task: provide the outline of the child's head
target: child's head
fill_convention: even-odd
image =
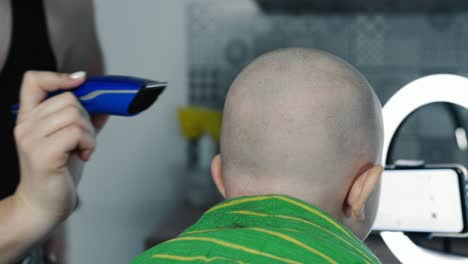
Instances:
[[[363,76],[349,64],[330,54],[316,50],[298,49],[283,49],[266,54],[255,60],[240,73],[230,88],[225,102],[221,135],[221,153],[213,160],[212,169],[213,177],[221,193],[227,198],[250,195],[285,194],[304,200],[322,209],[341,222],[363,240],[367,235],[376,215],[382,169],[378,164],[380,163],[383,139],[383,127],[380,103],[373,90]]]

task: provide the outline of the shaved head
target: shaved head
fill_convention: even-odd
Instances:
[[[246,67],[234,81],[228,93],[224,109],[221,136],[221,152],[222,168],[227,198],[246,195],[284,194],[294,196],[320,207],[334,216],[339,212],[350,186],[358,175],[373,165],[380,162],[383,137],[382,126],[381,106],[373,90],[363,76],[349,64],[330,54],[320,51],[304,49],[282,49],[261,56]]]

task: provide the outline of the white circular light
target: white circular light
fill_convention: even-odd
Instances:
[[[388,101],[383,108],[384,134],[383,161],[386,161],[388,149],[393,136],[403,120],[414,111],[423,106],[432,103],[440,102],[456,104],[468,109],[468,78],[456,75],[448,74],[437,74],[423,77],[413,81],[404,86],[395,94]],[[417,245],[402,232],[382,232],[381,235],[384,241],[398,260],[405,264],[421,263],[430,264],[457,263],[468,263],[468,258],[460,257],[429,250],[421,247]]]

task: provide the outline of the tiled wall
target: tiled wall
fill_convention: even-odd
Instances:
[[[383,105],[399,89],[409,82],[427,74],[440,73],[451,73],[468,76],[468,13],[412,13],[338,14],[314,15],[310,14],[297,16],[276,14],[265,15],[252,1],[246,0],[227,1],[207,0],[199,0],[191,3],[186,7],[187,23],[187,41],[189,73],[189,100],[191,104],[206,106],[221,110],[227,90],[235,77],[243,67],[258,55],[274,49],[288,47],[305,47],[322,49],[345,59],[363,73],[373,86]],[[411,116],[402,128],[393,152],[393,159],[423,159],[430,163],[441,163],[454,162],[468,166],[468,153],[459,150],[455,141],[453,122],[446,105],[428,105]],[[384,263],[398,263],[378,237],[372,235],[367,243]],[[464,122],[468,127],[468,110],[455,107]],[[440,241],[430,241],[442,245]],[[196,149],[192,149],[192,153],[196,153]]]
[[[228,1],[201,0],[190,3],[186,8],[189,75],[189,103],[222,109],[224,97],[233,79],[246,64],[259,55],[273,49],[287,47],[305,47],[322,49],[343,58],[352,64],[366,76],[375,89],[383,105],[401,86],[421,76],[434,73],[452,73],[468,76],[468,13],[422,13],[328,14],[324,15],[312,14],[298,16],[277,14],[265,15],[253,1],[245,0]],[[450,117],[443,105],[432,105],[420,110],[406,123],[395,147],[394,158],[424,159],[430,162],[457,162],[468,166],[468,154],[457,149]],[[457,108],[468,126],[467,110]]]

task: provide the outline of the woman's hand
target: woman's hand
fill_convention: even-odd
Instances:
[[[85,79],[85,73],[79,72],[71,75],[51,72],[39,72],[29,71],[24,76],[20,96],[20,108],[14,133],[17,146],[20,164],[20,183],[14,197],[18,204],[29,210],[31,220],[44,227],[45,231],[65,220],[75,207],[77,193],[76,189],[80,175],[74,174],[70,168],[70,161],[76,156],[82,161],[88,161],[96,145],[96,130],[87,112],[71,92],[66,92],[47,99],[48,93],[62,89],[71,89],[81,84]],[[106,118],[100,117],[96,122],[102,126]]]

